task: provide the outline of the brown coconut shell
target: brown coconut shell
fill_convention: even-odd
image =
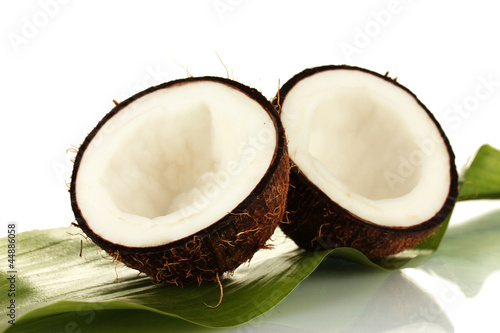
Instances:
[[[338,203],[334,202],[302,173],[299,166],[291,159],[292,167],[290,173],[290,187],[287,200],[287,222],[280,225],[285,234],[293,240],[298,246],[309,251],[314,251],[344,247],[349,247],[362,251],[370,260],[398,253],[415,245],[432,235],[435,231],[450,214],[455,204],[458,193],[458,177],[455,162],[455,157],[448,139],[438,122],[432,114],[418,99],[412,92],[391,78],[363,68],[344,65],[328,65],[304,70],[287,81],[279,91],[273,102],[279,113],[288,93],[300,80],[320,72],[325,71],[342,69],[362,71],[387,81],[403,90],[413,97],[434,123],[446,146],[449,155],[450,173],[451,180],[447,198],[439,211],[430,219],[410,227],[392,227],[382,226],[363,219],[347,210]]]
[[[283,128],[276,110],[258,91],[234,81],[217,77],[197,77],[171,81],[145,90],[120,103],[107,114],[87,137],[80,148],[75,160],[70,189],[71,203],[78,226],[99,246],[116,260],[149,276],[156,282],[179,285],[190,284],[200,284],[211,281],[217,281],[222,274],[233,270],[243,263],[251,259],[256,251],[267,247],[266,243],[282,220],[284,213],[289,181],[289,161]],[[196,233],[174,242],[155,247],[135,248],[113,243],[99,236],[88,225],[78,205],[76,184],[79,166],[86,149],[103,125],[130,103],[151,92],[180,84],[185,84],[195,81],[211,81],[225,84],[242,92],[260,104],[265,112],[269,114],[274,123],[277,135],[277,145],[271,164],[262,179],[243,201],[224,217]],[[234,105],[236,113],[239,106]]]

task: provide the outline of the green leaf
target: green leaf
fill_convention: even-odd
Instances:
[[[298,249],[295,244],[278,233],[274,243],[278,245],[276,249],[259,251],[249,264],[242,265],[230,276],[222,281],[223,289],[223,302],[216,310],[209,307],[218,303],[220,296],[220,287],[216,284],[182,287],[153,285],[147,276],[138,276],[138,272],[122,265],[114,263],[89,241],[82,241],[82,236],[70,236],[67,228],[50,230],[34,231],[18,234],[16,240],[17,249],[16,258],[18,272],[16,276],[16,326],[10,327],[9,332],[20,331],[26,325],[45,318],[51,318],[60,325],[59,331],[64,331],[65,322],[60,320],[63,313],[74,312],[81,315],[83,323],[106,310],[126,309],[147,310],[173,317],[180,318],[200,325],[212,327],[234,326],[245,322],[269,310],[277,304],[317,267],[327,253],[306,253]],[[8,281],[2,272],[0,290],[7,290]],[[10,298],[3,292],[0,296],[1,304],[8,304]],[[7,248],[7,239],[1,239],[0,248]],[[1,262],[7,262],[6,251],[2,251]],[[1,313],[2,318],[6,317],[6,307],[2,306]],[[6,321],[2,320],[0,328],[6,328]],[[44,331],[40,327],[37,332]]]
[[[490,199],[500,199],[500,150],[498,150],[489,145],[483,145],[478,151],[471,164],[463,170],[460,179],[461,186],[460,191],[459,200]]]

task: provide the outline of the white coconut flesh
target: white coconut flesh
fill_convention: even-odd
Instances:
[[[288,92],[283,103],[281,116],[287,137],[290,157],[305,176],[332,200],[355,215],[372,223],[390,227],[410,227],[429,220],[441,209],[448,195],[451,181],[450,170],[450,157],[445,143],[431,118],[414,97],[394,84],[374,75],[359,70],[337,69],[321,72],[302,79]]]
[[[110,242],[130,247],[147,247],[163,245],[186,237],[206,228],[230,213],[252,192],[268,170],[276,149],[277,136],[274,124],[270,116],[261,105],[240,91],[227,85],[211,81],[193,81],[154,91],[136,100],[109,119],[99,131],[84,153],[77,173],[76,192],[77,203],[87,224],[92,231]]]

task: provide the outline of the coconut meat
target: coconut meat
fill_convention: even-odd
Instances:
[[[77,175],[76,188],[77,203],[89,228],[105,240],[128,247],[152,247],[170,243],[193,234],[209,226],[227,215],[247,197],[260,181],[268,169],[275,153],[277,139],[274,121],[261,105],[240,91],[227,85],[211,81],[194,81],[156,90],[132,102],[112,117],[101,127],[84,152]]]
[[[282,106],[282,120],[287,136],[290,157],[306,177],[332,200],[355,215],[369,222],[390,227],[409,227],[426,221],[434,216],[442,207],[448,195],[451,180],[450,171],[450,157],[446,146],[434,122],[414,97],[398,86],[374,75],[359,70],[337,69],[318,73],[301,80],[288,92]]]

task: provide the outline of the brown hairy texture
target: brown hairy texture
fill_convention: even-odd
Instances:
[[[287,81],[271,101],[280,116],[283,104],[289,91],[301,80],[322,71],[342,69],[363,71],[394,84],[412,96],[427,114],[434,123],[447,147],[450,161],[450,173],[451,181],[447,199],[440,210],[430,219],[412,227],[386,227],[374,224],[354,215],[334,202],[315,185],[309,181],[292,159],[290,159],[290,188],[288,192],[286,222],[281,224],[280,228],[298,245],[306,250],[313,251],[343,247],[351,247],[361,251],[370,259],[378,258],[398,253],[417,244],[432,234],[451,212],[455,204],[458,193],[458,178],[454,160],[454,155],[449,142],[441,127],[432,114],[418,99],[412,92],[388,76],[388,71],[384,76],[363,68],[344,65],[329,65],[304,70]]]
[[[241,264],[251,259],[255,252],[266,247],[266,243],[283,218],[289,180],[288,173],[288,156],[285,151],[281,158],[281,162],[262,192],[256,194],[253,202],[241,213],[227,215],[224,222],[225,226],[215,232],[201,236],[194,235],[182,245],[171,248],[163,252],[145,254],[121,253],[117,251],[107,251],[110,255],[119,261],[150,276],[155,282],[179,285],[188,284],[200,284],[215,280],[225,272],[232,271]]]
[[[316,251],[341,247],[350,247],[361,251],[370,259],[379,258],[400,252],[417,244],[432,234],[449,213],[448,210],[439,213],[427,222],[410,228],[392,228],[380,226],[361,219],[330,200],[295,167],[290,174],[290,182],[294,187],[289,189],[287,205],[289,223],[282,223],[280,227],[297,245],[309,251]]]

